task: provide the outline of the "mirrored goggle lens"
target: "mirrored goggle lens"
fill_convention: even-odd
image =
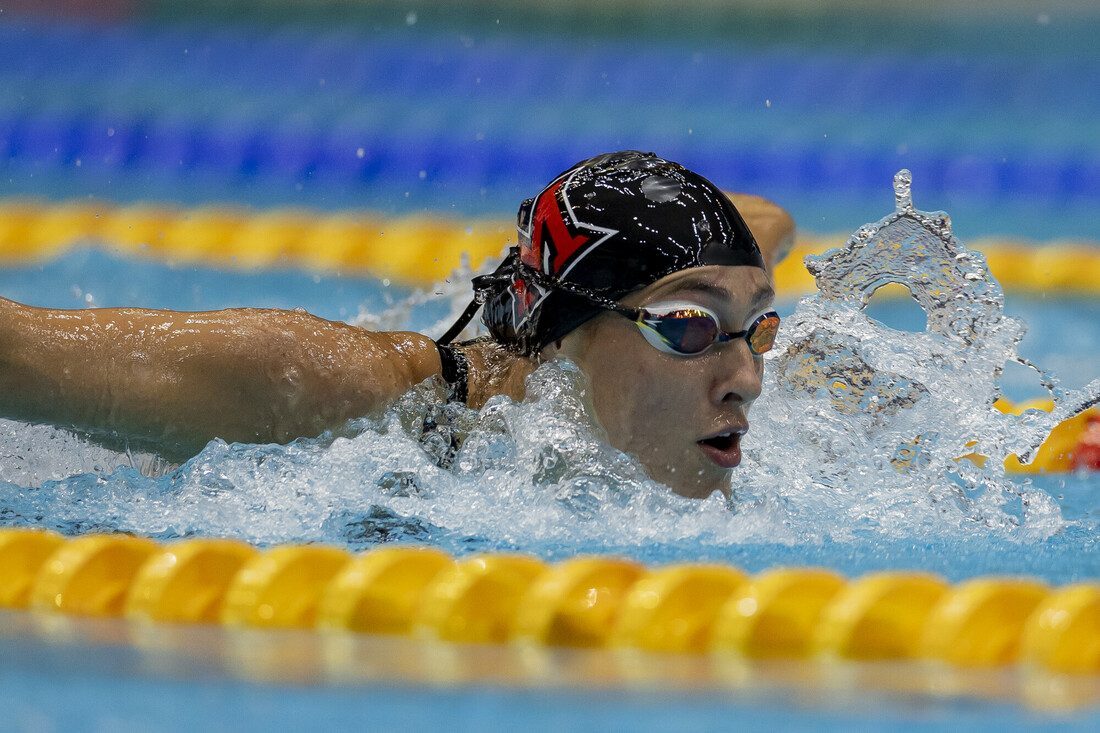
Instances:
[[[657,333],[669,348],[678,353],[687,355],[701,353],[711,346],[716,340],[720,331],[719,326],[712,316],[702,311],[684,310],[658,316],[651,316],[643,319],[643,323]]]
[[[757,319],[748,330],[747,339],[751,350],[754,354],[761,355],[771,350],[774,345],[781,320],[776,312],[769,312]]]

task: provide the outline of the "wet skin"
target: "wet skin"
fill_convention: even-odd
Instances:
[[[744,338],[713,346],[702,355],[687,357],[664,353],[648,344],[635,324],[620,316],[606,312],[563,338],[560,348],[549,348],[547,355],[561,355],[575,361],[590,380],[592,407],[612,446],[638,457],[651,476],[683,496],[703,498],[718,490],[728,496],[731,469],[740,461],[739,435],[748,429],[748,411],[762,390],[763,358],[752,354]],[[719,316],[724,331],[740,331],[772,303],[774,295],[767,273],[759,268],[711,266],[674,273],[622,300],[627,306],[643,306],[663,301],[688,301],[707,307]],[[732,431],[734,436],[709,446],[699,441]]]

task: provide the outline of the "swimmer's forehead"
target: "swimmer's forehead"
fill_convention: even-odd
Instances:
[[[677,272],[665,277],[642,291],[641,300],[651,303],[655,300],[684,297],[717,305],[752,310],[769,304],[775,299],[775,292],[765,271],[755,267],[710,266]]]

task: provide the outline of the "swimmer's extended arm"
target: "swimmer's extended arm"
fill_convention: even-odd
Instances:
[[[441,368],[433,341],[416,333],[376,333],[296,311],[242,309],[197,313],[128,309],[55,310],[35,308],[0,299],[0,416],[72,426],[139,441],[174,459],[191,456],[213,437],[245,442],[283,442],[342,425],[347,419],[377,411]]]

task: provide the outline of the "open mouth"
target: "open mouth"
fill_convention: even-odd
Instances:
[[[714,463],[723,468],[733,468],[740,464],[741,456],[740,444],[741,433],[732,431],[698,441],[697,443],[701,449]]]
[[[701,444],[710,446],[722,451],[727,450],[734,446],[739,436],[733,433],[729,434],[721,435],[699,441]]]

